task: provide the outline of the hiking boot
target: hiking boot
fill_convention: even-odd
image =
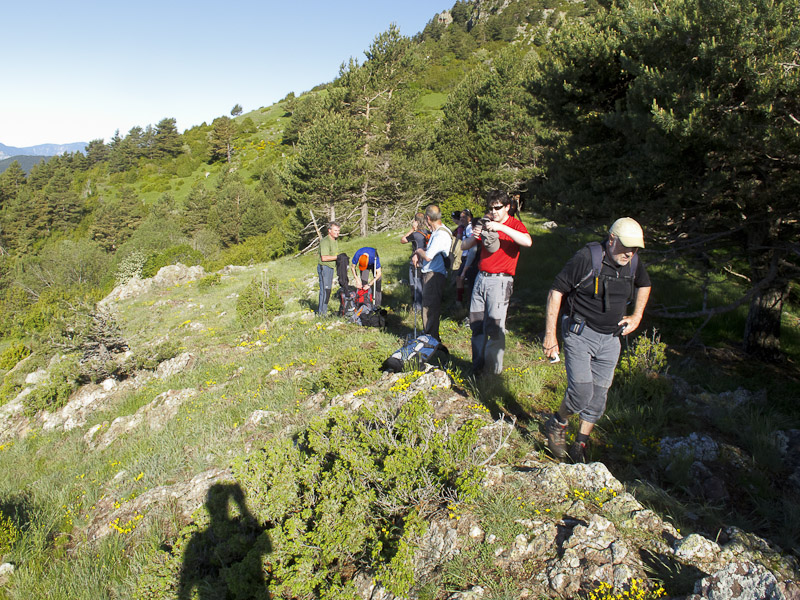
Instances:
[[[564,459],[567,454],[566,445],[566,433],[567,423],[561,424],[554,414],[546,423],[544,427],[548,442],[548,446],[552,455],[559,460]]]
[[[586,463],[586,442],[574,442],[570,447],[568,452],[570,459],[573,463]]]

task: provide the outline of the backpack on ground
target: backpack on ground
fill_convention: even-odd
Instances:
[[[370,327],[385,328],[386,318],[385,320],[386,310],[378,308],[370,309],[368,310],[364,304],[361,309],[357,309],[356,314],[357,312],[356,322],[365,327]]]
[[[355,290],[348,286],[346,286],[339,289],[338,296],[339,294],[340,306],[339,315],[351,319],[357,308],[357,295]]]
[[[444,345],[431,335],[426,334],[422,334],[411,339],[384,361],[381,370],[394,373],[402,371],[405,365],[410,364],[417,366],[424,364],[429,364],[439,357],[449,355],[449,351]]]
[[[356,292],[356,304],[360,306],[361,305],[367,305],[371,308],[373,305],[373,297],[371,289],[364,290],[363,288],[359,288]]]

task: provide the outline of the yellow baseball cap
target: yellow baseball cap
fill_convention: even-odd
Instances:
[[[615,221],[608,232],[612,234],[625,246],[631,248],[644,248],[643,231],[641,227],[637,221],[629,217],[623,217]]]

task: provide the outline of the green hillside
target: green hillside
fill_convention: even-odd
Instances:
[[[0,598],[349,598],[390,593],[399,598],[615,597],[625,591],[643,598],[688,596],[702,578],[734,564],[744,587],[759,577],[787,595],[798,575],[797,489],[800,484],[798,230],[800,76],[798,3],[627,3],[461,0],[409,39],[390,27],[333,81],[245,114],[236,109],[180,134],[170,116],[27,169],[12,161],[0,180]],[[465,207],[481,212],[492,188],[518,195],[535,244],[523,254],[514,284],[505,371],[497,380],[470,378],[470,332],[448,289],[442,335],[450,356],[435,369],[383,376],[378,366],[414,329],[407,280],[408,248],[398,242],[415,211],[437,202],[445,215]],[[541,425],[565,393],[564,364],[550,365],[541,354],[545,297],[555,275],[575,251],[625,214],[643,223],[653,292],[642,326],[626,350],[590,453],[591,465],[557,464],[544,449]],[[342,224],[342,251],[375,245],[385,263],[386,330],[364,328],[337,318],[317,322],[316,234],[312,212],[320,226],[333,217]]]
[[[15,156],[0,160],[0,173],[4,172],[13,162],[19,163],[19,165],[25,173],[29,173],[34,166],[44,161],[48,160],[49,157],[37,156]]]
[[[549,528],[572,518],[604,518],[617,525],[617,542],[647,556],[653,524],[673,532],[677,545],[694,533],[712,540],[732,525],[780,544],[785,554],[745,554],[783,577],[791,577],[798,532],[792,519],[797,495],[783,483],[790,465],[772,442],[772,427],[784,430],[796,420],[797,382],[754,365],[739,370],[738,379],[708,385],[709,361],[664,372],[664,347],[650,325],[621,365],[591,457],[599,462],[583,475],[549,459],[539,427],[564,394],[564,368],[545,361],[537,337],[543,323],[542,298],[560,264],[589,236],[541,228],[542,221],[526,218],[535,243],[521,258],[510,318],[505,373],[498,380],[469,379],[470,333],[449,289],[441,335],[451,354],[439,374],[412,370],[387,378],[378,367],[415,326],[406,283],[407,247],[399,244],[400,230],[343,243],[342,250],[351,255],[363,242],[379,248],[386,270],[387,331],[367,328],[338,319],[316,320],[315,256],[288,258],[182,281],[159,276],[150,287],[107,305],[111,313],[78,332],[83,350],[48,362],[31,354],[7,372],[5,382],[34,390],[5,406],[0,452],[4,558],[17,567],[0,591],[7,598],[173,598],[193,582],[221,597],[256,597],[262,581],[273,593],[295,597],[352,597],[353,574],[364,569],[388,589],[434,599],[479,585],[494,599],[528,588],[549,596],[535,574],[558,555],[553,539],[541,538],[541,558],[528,563],[493,560],[493,550],[531,533],[524,519],[539,520]],[[697,491],[684,456],[662,457],[661,443],[700,432],[728,449],[706,465],[728,497],[709,500],[709,489]],[[661,584],[671,596],[687,593],[702,575],[693,556],[632,568],[654,599]],[[439,559],[435,569],[411,575],[411,559],[428,528],[449,525],[464,552]],[[613,498],[626,491],[659,516],[634,530],[625,530],[626,511]],[[190,549],[215,535],[221,571],[205,571]],[[552,492],[513,475],[529,471],[572,481],[566,492]],[[272,300],[257,303],[253,320],[243,299],[252,283],[267,282]],[[478,544],[467,532],[476,526],[500,539]],[[24,384],[26,375],[44,367],[50,375],[39,385]],[[720,411],[732,389],[739,386],[737,406]],[[597,591],[597,586],[578,572],[574,584]],[[214,493],[235,512],[221,517]],[[99,357],[91,340],[102,340],[109,352]]]

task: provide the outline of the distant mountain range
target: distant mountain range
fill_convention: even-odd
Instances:
[[[8,146],[0,143],[0,159],[4,159],[19,156],[54,156],[63,154],[69,152],[84,151],[87,144],[86,142],[76,142],[78,143],[60,144],[44,144],[21,148]]]

